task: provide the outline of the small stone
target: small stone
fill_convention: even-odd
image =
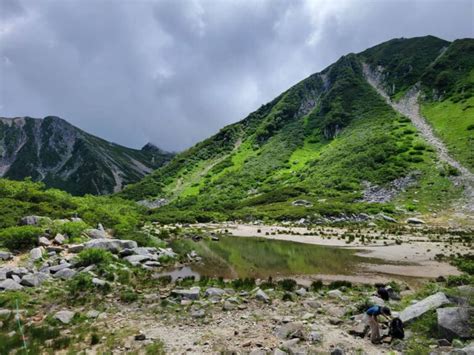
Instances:
[[[95,277],[92,279],[92,283],[97,286],[100,286],[101,287],[106,285],[108,283],[104,280],[100,280],[102,279],[96,278]]]
[[[334,290],[328,291],[327,295],[332,298],[337,298],[342,299],[343,295],[341,291],[336,289],[337,290]]]
[[[336,348],[331,351],[330,350],[330,355],[345,355],[345,351],[343,349],[339,348]]]
[[[307,294],[307,290],[306,289],[302,287],[302,288],[299,289],[295,291],[296,294],[302,297],[306,295]]]
[[[229,311],[233,310],[237,308],[237,305],[228,301],[229,300],[226,300],[223,305],[223,310],[228,311]]]
[[[304,320],[308,320],[314,318],[314,314],[310,313],[305,313],[302,317],[301,319]]]
[[[193,310],[191,313],[191,315],[192,317],[197,319],[204,318],[205,316],[205,311],[202,309],[196,309],[198,310]]]
[[[338,318],[331,317],[330,319],[329,317],[329,323],[333,325],[338,325],[342,323],[342,320]]]
[[[263,290],[259,289],[258,289],[255,296],[256,299],[265,302],[263,303],[268,303],[270,302],[270,298],[268,296]]]
[[[86,317],[91,318],[97,318],[99,316],[100,312],[96,310],[91,310],[86,313]]]
[[[58,233],[58,235],[57,233],[54,239],[54,242],[60,245],[64,244],[66,240],[65,236],[61,235],[63,234]]]
[[[438,342],[438,346],[445,347],[451,346],[450,340],[449,342],[447,339],[438,339],[437,344]]]
[[[142,333],[135,335],[134,339],[137,341],[141,341],[146,340],[146,335]]]
[[[51,241],[47,238],[43,236],[41,236],[40,238],[39,236],[38,242],[40,246],[49,246],[51,245]]]
[[[426,222],[418,218],[412,217],[410,219],[409,217],[406,221],[407,224],[416,224],[414,225],[426,224]]]
[[[313,331],[309,333],[308,339],[309,341],[314,343],[317,342],[321,342],[322,340],[322,336],[319,332]]]
[[[218,296],[223,296],[226,292],[226,291],[220,288],[217,288],[214,287],[206,289],[205,293],[205,297]]]
[[[83,244],[79,244],[71,245],[73,244],[69,245],[68,246],[68,251],[71,253],[77,253],[81,252],[84,248],[84,246]]]
[[[282,343],[281,348],[286,351],[290,351],[291,352],[293,347],[299,343],[300,339],[296,338],[285,341],[285,342]]]
[[[72,320],[75,315],[75,312],[71,311],[70,311],[65,310],[57,312],[54,316],[54,318],[58,320],[64,324],[69,324]]]

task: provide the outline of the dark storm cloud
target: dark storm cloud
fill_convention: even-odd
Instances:
[[[473,37],[473,2],[469,0],[359,0],[311,0],[305,1],[275,0],[243,1],[197,0],[117,1],[107,0],[1,0],[0,8],[0,116],[34,116],[57,115],[90,132],[115,142],[136,147],[151,141],[164,148],[175,150],[182,149],[212,134],[225,125],[240,119],[308,75],[322,69],[344,54],[361,50],[394,37],[409,37],[431,34],[450,40],[463,37]]]

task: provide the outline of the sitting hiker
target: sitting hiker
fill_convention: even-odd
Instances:
[[[377,289],[377,293],[376,295],[385,301],[388,301],[389,299],[389,293],[388,289],[384,286],[382,286]]]
[[[367,322],[370,327],[371,333],[371,343],[375,344],[379,343],[380,339],[379,322],[378,324],[377,316],[381,315],[390,321],[391,312],[389,308],[375,305],[371,307],[366,311]]]

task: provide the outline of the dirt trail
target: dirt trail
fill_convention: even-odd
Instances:
[[[420,93],[419,85],[415,85],[406,93],[404,97],[397,102],[393,102],[385,91],[381,83],[382,75],[382,71],[374,71],[370,69],[368,65],[364,63],[363,68],[364,74],[367,81],[386,101],[393,109],[405,116],[408,117],[426,141],[435,148],[439,160],[456,168],[461,175],[452,177],[452,179],[456,185],[461,185],[464,187],[466,202],[459,208],[461,213],[463,211],[471,213],[474,212],[474,174],[471,172],[458,161],[451,156],[446,146],[435,134],[432,128],[423,116],[421,115],[418,100]]]

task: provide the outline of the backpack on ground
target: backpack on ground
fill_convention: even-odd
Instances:
[[[390,323],[389,330],[389,334],[392,338],[403,339],[404,339],[404,326],[402,320],[399,318],[394,318]]]

